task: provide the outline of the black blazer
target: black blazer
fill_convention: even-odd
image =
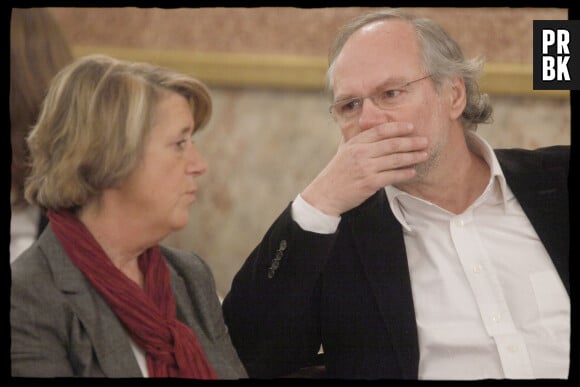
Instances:
[[[289,205],[273,224],[235,277],[230,291],[223,303],[224,315],[234,344],[251,377],[277,377],[313,363],[322,342],[327,376],[332,378],[379,379],[418,379],[419,349],[410,280],[402,229],[390,210],[385,191],[381,189],[358,207],[344,214],[336,234],[324,235],[304,231],[292,220]],[[539,150],[500,150],[496,153],[507,181],[545,246],[569,294],[569,223],[568,190],[569,146],[555,146]]]

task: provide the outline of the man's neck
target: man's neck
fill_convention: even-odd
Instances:
[[[412,180],[398,187],[400,189],[412,195],[428,201],[455,214],[462,213],[480,196],[489,182],[490,174],[490,167],[483,158],[470,150],[466,143],[463,143],[458,151],[450,152],[446,149],[435,165],[427,171],[425,175]]]

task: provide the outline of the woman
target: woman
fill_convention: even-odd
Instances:
[[[28,140],[33,167],[24,191],[27,200],[46,209],[50,224],[36,242],[12,265],[11,312],[11,360],[13,376],[61,377],[66,376],[217,378],[237,379],[246,376],[224,324],[212,274],[206,264],[195,254],[160,246],[159,242],[173,231],[181,229],[188,223],[190,206],[196,201],[196,178],[206,172],[206,165],[190,137],[207,123],[211,112],[211,101],[207,88],[197,80],[169,70],[142,63],[132,63],[97,55],[82,58],[63,69],[55,78],[45,99],[39,119]]]

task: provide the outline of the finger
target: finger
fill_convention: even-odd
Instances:
[[[375,175],[375,184],[379,187],[383,187],[388,185],[392,185],[404,182],[409,180],[416,175],[416,170],[410,167],[408,168],[394,169],[382,172]]]
[[[428,145],[428,139],[423,136],[412,136],[408,137],[401,137],[391,138],[375,142],[369,145],[369,157],[376,158],[391,155],[402,153],[422,151],[426,150]]]
[[[385,171],[401,170],[407,168],[413,168],[414,165],[426,161],[428,157],[428,153],[425,151],[416,151],[412,152],[395,153],[375,158],[372,161],[373,169],[378,173],[387,172]]]
[[[364,143],[371,143],[390,138],[407,136],[413,132],[414,128],[411,123],[399,122],[388,122],[363,131],[352,138],[350,141]]]

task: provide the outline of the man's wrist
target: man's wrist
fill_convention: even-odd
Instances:
[[[326,214],[306,201],[299,193],[292,204],[291,212],[293,220],[304,230],[321,234],[330,234],[335,233],[341,220],[341,216],[334,216]]]

